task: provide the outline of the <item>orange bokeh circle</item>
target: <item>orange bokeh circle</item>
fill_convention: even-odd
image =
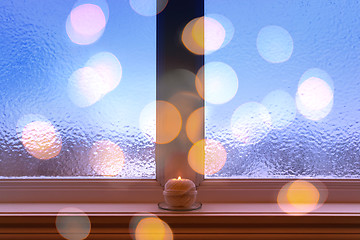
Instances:
[[[215,140],[207,139],[202,139],[193,144],[193,145],[189,151],[188,156],[188,162],[191,168],[196,172],[200,174],[207,175],[212,175],[216,173],[222,169],[226,162],[227,157],[227,153],[225,149],[221,143]]]
[[[204,107],[201,107],[192,112],[189,116],[186,123],[186,132],[187,136],[192,143],[194,143],[202,139],[204,124]]]
[[[165,144],[170,142],[176,138],[179,134],[181,130],[182,124],[182,120],[181,115],[178,109],[172,104],[168,102],[164,101],[157,101],[156,108],[157,108],[156,123],[156,143],[161,144]]]

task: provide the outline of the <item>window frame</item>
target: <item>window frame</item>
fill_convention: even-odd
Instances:
[[[110,178],[106,179],[73,178],[51,179],[0,179],[0,203],[8,202],[15,203],[25,202],[29,203],[42,202],[114,203],[137,203],[148,202],[155,203],[163,201],[162,191],[164,185],[168,179],[180,175],[184,178],[188,178],[196,182],[198,193],[198,200],[202,202],[237,203],[276,203],[277,195],[282,186],[295,179],[204,179],[204,176],[196,173],[190,168],[187,162],[187,153],[192,144],[186,137],[185,128],[187,115],[184,115],[182,129],[178,138],[167,144],[156,144],[156,179],[135,180]],[[178,89],[170,86],[161,78],[165,72],[175,69],[182,68],[195,72],[204,64],[204,56],[195,55],[189,52],[181,43],[181,31],[190,20],[204,15],[204,0],[183,0],[179,1],[169,0],[168,5],[163,12],[157,15],[157,100],[167,100],[168,93],[173,94],[183,90],[196,93],[195,84],[191,87],[187,84],[185,89]],[[318,179],[325,185],[329,192],[327,203],[360,203],[360,179]],[[205,105],[201,100],[190,107],[194,110]],[[168,91],[164,92],[164,86]],[[310,181],[316,179],[304,179]],[[204,130],[201,131],[204,137]]]

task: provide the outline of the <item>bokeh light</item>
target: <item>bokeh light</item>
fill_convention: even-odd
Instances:
[[[196,43],[204,48],[206,54],[217,50],[221,47],[224,42],[226,33],[224,28],[219,22],[212,18],[208,17],[201,17],[196,22],[193,27],[192,31],[192,35]]]
[[[86,63],[85,67],[79,69],[74,72],[70,77],[68,81],[68,93],[69,97],[73,103],[79,107],[88,107],[94,104],[101,99],[108,93],[116,88],[120,82],[122,75],[122,68],[120,63],[118,59],[112,53],[106,52],[100,52],[89,59]]]
[[[105,176],[116,176],[121,172],[124,165],[125,159],[124,153],[118,145],[108,140],[102,140],[94,143],[89,153],[89,162],[91,166],[98,175]]]
[[[181,115],[184,119],[183,125],[185,132],[183,133],[186,133],[186,131],[190,131],[194,134],[193,137],[195,137],[195,133],[196,131],[201,131],[200,128],[196,129],[190,129],[186,130],[186,126],[190,126],[191,125],[187,125],[189,120],[189,117],[196,107],[201,106],[203,102],[203,101],[199,95],[195,92],[187,91],[181,91],[181,88],[177,88],[179,91],[172,95],[168,100],[168,101],[176,107],[179,111]],[[184,142],[188,141],[189,139],[187,134],[179,134],[179,139],[177,140]],[[192,119],[195,121],[191,121],[193,125],[192,124],[191,128],[200,127],[195,123],[196,119]],[[199,140],[203,138],[202,133],[198,132],[201,137],[197,139]],[[195,74],[192,80],[192,86],[194,86],[194,84]]]
[[[22,131],[21,137],[20,139],[27,152],[34,157],[40,159],[45,160],[50,159],[56,157],[60,153],[62,146],[62,140],[60,136],[53,125],[48,121],[34,121],[25,125]]]
[[[258,142],[264,138],[268,134],[272,127],[271,116],[267,108],[263,105],[259,103],[255,102],[248,102],[238,107],[234,112],[231,119],[231,127],[233,135],[235,138],[245,144],[254,144]]]
[[[177,137],[180,132],[182,125],[182,120],[181,115],[177,108],[172,104],[168,102],[164,101],[157,101],[157,106],[156,104],[157,112],[156,126],[157,130],[156,143],[163,144],[169,143],[170,142]]]
[[[235,32],[235,29],[232,23],[229,19],[222,15],[218,14],[207,14],[207,17],[214,19],[222,25],[222,26],[225,30],[225,38],[221,46],[221,48],[225,47],[228,43],[229,44],[233,37]]]
[[[150,213],[139,213],[134,216],[130,221],[129,226],[129,230],[133,239],[138,240],[173,240],[173,234],[171,229],[168,224],[159,218],[155,215]]]
[[[129,2],[132,9],[137,13],[143,16],[154,16],[158,14],[164,10],[167,5],[168,1],[169,0],[130,0]]]
[[[81,45],[87,45],[93,43],[99,39],[102,35],[104,31],[106,24],[107,20],[103,11],[102,8],[95,4],[86,3],[77,6],[73,8],[66,21],[66,30],[68,35],[72,42]]]
[[[195,54],[199,55],[208,54],[220,49],[223,44],[225,40],[226,33],[224,27],[216,20],[210,17],[199,17],[201,18],[196,18],[190,21],[185,27],[182,33],[182,41],[185,47],[190,51]]]
[[[129,226],[129,231],[133,240],[135,237],[135,231],[138,224],[142,219],[147,218],[151,218],[149,217],[156,218],[158,217],[154,214],[146,212],[140,212],[142,213],[137,213],[130,219]]]
[[[109,16],[109,8],[107,0],[78,0],[74,3],[73,8],[73,9],[79,6],[86,4],[92,4],[97,6],[100,7],[105,17],[106,24],[108,22]]]
[[[141,131],[153,141],[159,144],[165,144],[170,142],[176,138],[180,132],[182,125],[182,120],[181,115],[178,109],[172,104],[166,101],[154,101],[145,106],[143,110],[141,111],[139,120],[139,124]]]
[[[69,207],[61,209],[57,215],[56,220],[56,227],[59,234],[64,238],[70,240],[82,240],[87,238],[90,232],[91,228],[91,224],[90,220],[86,214],[78,208]]]
[[[279,26],[271,25],[263,28],[259,31],[257,38],[257,48],[259,53],[263,59],[271,63],[279,63],[287,61],[291,57],[293,50],[293,40],[291,36],[288,31]]]
[[[142,133],[153,142],[156,142],[156,101],[153,101],[146,105],[143,109],[140,114],[139,121],[139,127]]]
[[[106,86],[103,84],[101,76],[92,68],[88,67],[84,67],[77,70],[71,75],[68,81],[68,95],[70,99],[73,103],[79,107],[88,107],[94,104],[101,99],[104,95]]]
[[[195,24],[199,19],[200,18],[196,18],[194,19],[193,19],[184,27],[181,38],[182,42],[187,49],[191,52],[198,55],[203,55],[204,53],[204,43],[200,44],[197,43],[197,41],[195,41],[192,31]],[[198,39],[198,42],[201,37],[204,38],[204,32],[201,32],[197,34],[200,35],[196,38]],[[204,41],[204,40],[205,39],[201,40]]]
[[[85,66],[91,68],[97,72],[101,79],[103,94],[105,94],[113,90],[117,87],[120,82],[122,75],[122,68],[120,63],[118,59],[112,53],[106,52],[101,52],[93,56],[86,62]]]
[[[174,102],[170,99],[174,99],[179,97],[181,98],[176,100],[176,101],[185,99],[180,99],[184,96],[178,96],[179,94],[182,95],[190,93],[189,89],[192,89],[194,86],[196,76],[193,72],[186,69],[179,69],[174,69],[167,71],[162,75],[161,74],[160,80],[162,84],[158,84],[157,91],[161,92],[162,99],[166,99],[173,104],[180,110],[180,107],[185,107],[186,104],[179,102]],[[178,90],[175,93],[169,90],[169,88]],[[196,92],[192,94],[197,95]]]
[[[313,110],[319,110],[329,105],[333,98],[333,94],[331,89],[327,83],[321,79],[315,77],[311,77],[302,83],[298,89],[297,93],[300,101],[305,107],[310,109]]]
[[[200,174],[207,175],[212,175],[216,173],[222,169],[226,162],[227,157],[227,153],[225,149],[221,143],[215,140],[207,139],[203,139],[193,144],[193,145],[189,151],[188,156],[188,162],[191,168],[195,171]]]
[[[334,84],[333,80],[329,74],[325,71],[321,69],[317,68],[311,68],[307,70],[306,70],[303,74],[299,80],[298,85],[298,87],[305,81],[310,78],[313,77],[321,79],[327,83],[332,90],[334,90]]]
[[[38,114],[26,114],[19,118],[16,125],[16,130],[18,138],[20,139],[22,138],[22,134],[23,130],[27,124],[31,123],[32,122],[38,121],[45,122],[50,122],[47,118],[42,115]]]
[[[156,217],[148,217],[140,220],[135,230],[135,239],[138,240],[172,240],[173,236],[171,228],[169,227],[167,223]]]
[[[203,135],[204,123],[204,107],[201,107],[192,112],[189,116],[186,123],[186,133],[189,140],[193,143],[194,143],[202,139]]]
[[[182,116],[188,116],[194,111],[194,107],[197,106],[202,105],[202,100],[198,94],[190,91],[178,91],[169,98],[169,102],[171,102],[180,112]]]
[[[220,62],[211,62],[206,64],[200,68],[197,74],[195,83],[198,94],[208,102],[214,104],[223,104],[229,101],[236,95],[238,88],[238,79],[235,71],[228,65],[224,63]]]
[[[99,6],[92,4],[83,4],[73,9],[70,14],[70,18],[71,24],[74,30],[80,34],[85,35],[93,35],[99,32],[104,28],[106,23],[105,16]]]
[[[320,120],[327,116],[331,112],[333,105],[333,100],[334,96],[333,89],[333,82],[331,78],[327,73],[322,70],[314,68],[315,69],[310,69],[304,73],[299,82],[298,90],[296,96],[296,104],[299,111],[302,115],[311,120]]]
[[[326,200],[327,196],[327,190],[324,185],[319,182],[310,183],[310,182],[303,180],[298,180],[287,183],[283,186],[279,192],[277,198],[278,206],[285,212],[291,214],[305,214],[315,210],[321,206]]]
[[[294,98],[288,93],[282,90],[275,90],[266,95],[262,102],[262,103],[268,110],[270,114],[272,122],[272,129],[282,129],[288,126],[292,122],[293,122],[296,116],[296,106]]]

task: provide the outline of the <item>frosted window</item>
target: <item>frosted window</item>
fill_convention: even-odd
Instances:
[[[156,48],[156,18],[147,12],[143,14],[132,1],[107,0],[44,0],[10,1],[0,1],[0,80],[1,84],[0,99],[0,177],[106,177],[129,178],[155,178],[155,146],[151,138],[140,130],[140,114],[147,105],[155,100]],[[155,108],[150,114],[155,115]]]
[[[206,138],[221,144],[226,149],[226,161],[222,169],[205,176],[210,178],[360,178],[360,172],[360,96],[360,37],[360,6],[358,1],[305,0],[301,1],[259,0],[205,0],[205,12],[208,19],[205,23],[205,68],[201,71],[205,72],[205,132]],[[206,39],[207,35],[213,38]]]

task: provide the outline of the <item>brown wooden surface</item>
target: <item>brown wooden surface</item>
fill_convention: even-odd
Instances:
[[[304,216],[300,217],[288,216],[222,216],[177,216],[165,216],[160,218],[168,223],[174,234],[174,239],[239,239],[360,239],[360,217],[344,216]],[[63,239],[57,232],[55,224],[56,216],[19,216],[15,217],[7,216],[2,216],[0,219],[0,239]],[[92,226],[91,233],[87,239],[132,239],[129,230],[129,223],[132,217],[130,216],[90,216]]]

